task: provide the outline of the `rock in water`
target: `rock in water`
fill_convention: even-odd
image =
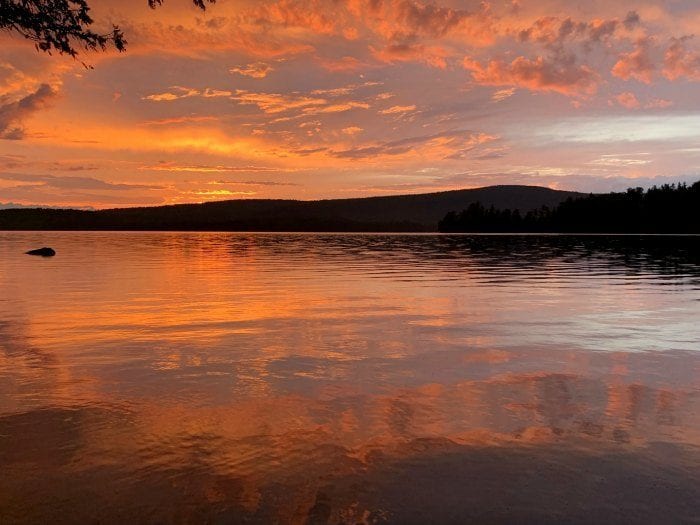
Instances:
[[[57,253],[52,248],[46,247],[41,247],[43,248],[33,250],[26,252],[26,254],[39,256],[46,257],[50,257],[55,255]]]

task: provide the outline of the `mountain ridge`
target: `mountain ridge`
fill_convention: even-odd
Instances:
[[[160,206],[90,210],[44,208],[24,208],[0,210],[0,230],[173,230],[249,231],[437,231],[438,222],[447,212],[464,209],[472,202],[480,202],[487,207],[517,209],[525,212],[546,206],[553,207],[569,198],[581,197],[586,194],[535,186],[513,185],[499,185],[486,187],[426,193],[307,201],[290,199],[245,199],[198,203],[161,205]]]

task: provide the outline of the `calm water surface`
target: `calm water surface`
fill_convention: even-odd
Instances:
[[[453,236],[173,233],[0,233],[0,523],[543,523],[547,522],[700,523],[700,237]],[[22,252],[45,245],[56,248],[56,258],[29,257]]]

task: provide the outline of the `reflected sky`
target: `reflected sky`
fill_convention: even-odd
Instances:
[[[159,522],[237,522],[343,523],[509,521],[525,518],[541,522],[584,521],[591,516],[612,520],[684,522],[698,515],[700,456],[700,332],[697,327],[700,292],[698,237],[495,236],[29,232],[0,234],[0,461],[11,475],[0,477],[0,516],[3,522],[78,521],[119,522],[136,516]],[[56,258],[30,258],[22,252],[44,244],[56,248]]]

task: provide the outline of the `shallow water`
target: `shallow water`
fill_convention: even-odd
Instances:
[[[700,515],[700,237],[488,236],[174,233],[0,232],[0,523],[378,523],[553,522],[698,523]],[[46,245],[57,249],[54,258],[27,257],[24,251]]]

